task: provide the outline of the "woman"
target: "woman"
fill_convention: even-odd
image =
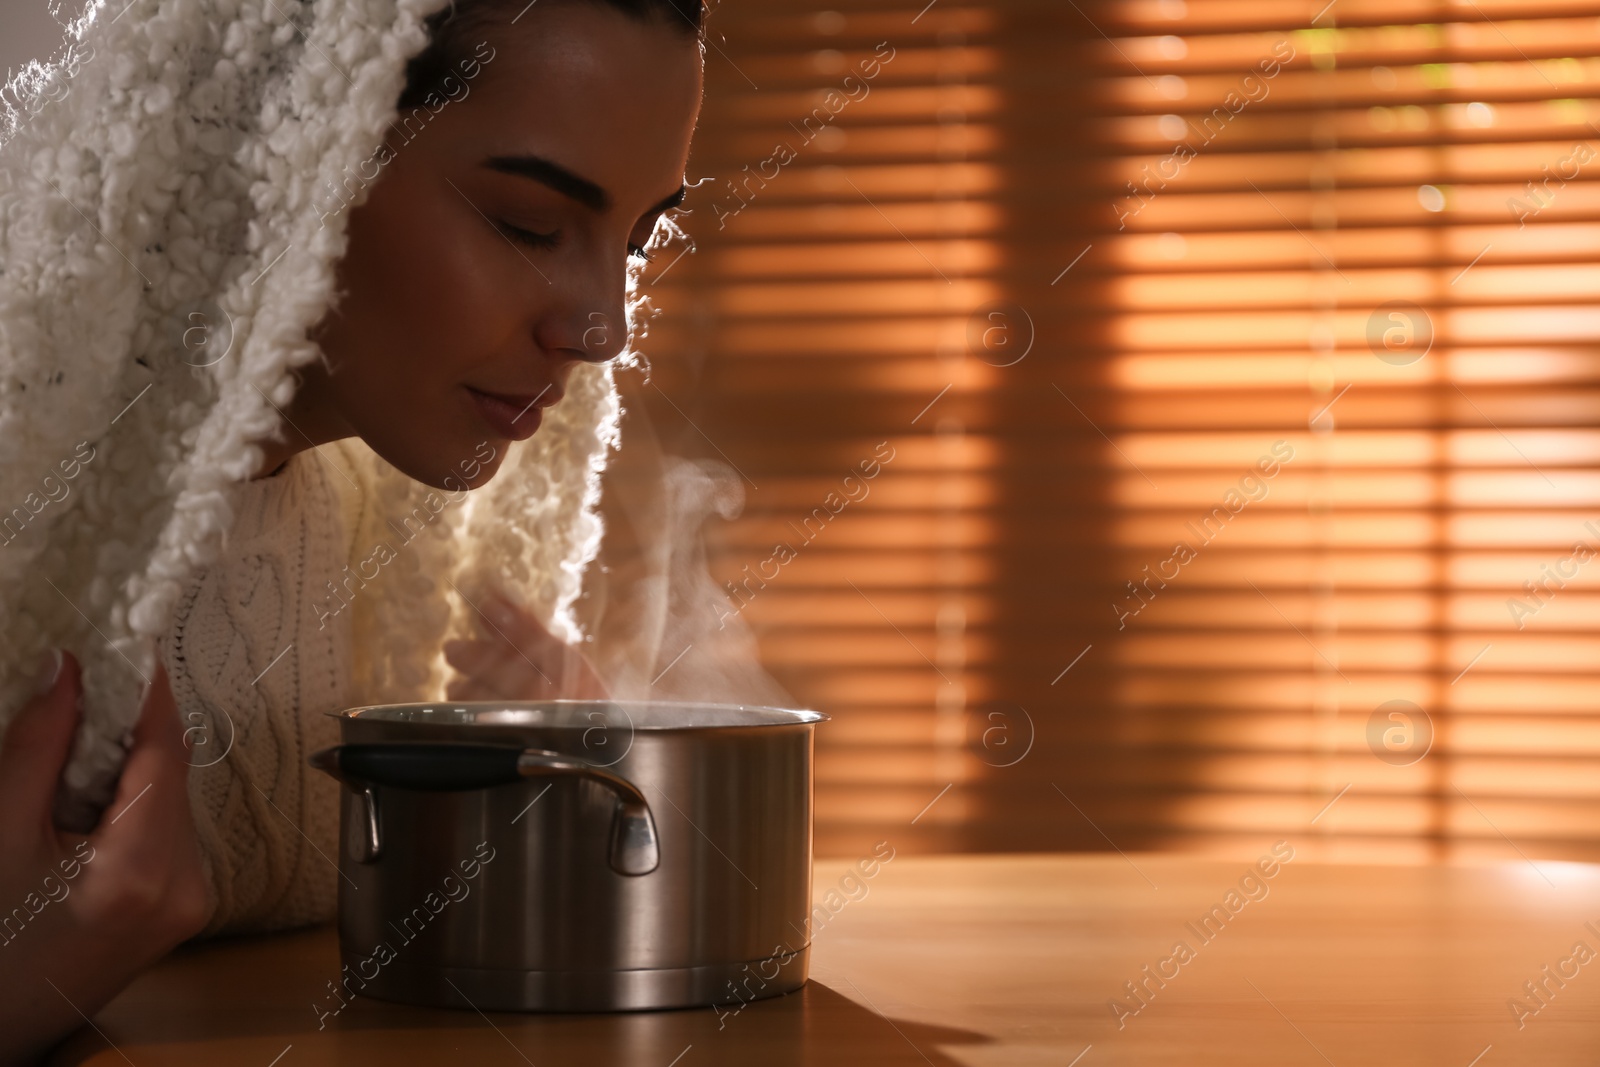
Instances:
[[[578,650],[574,602],[599,541],[599,474],[616,439],[619,409],[610,361],[624,352],[638,307],[636,259],[669,236],[701,95],[700,0],[466,0],[444,13],[439,0],[137,0],[85,18],[62,65],[39,78],[0,155],[0,501],[21,503],[0,519],[0,708],[13,712],[0,763],[0,1061],[26,1060],[90,1016],[144,967],[198,932],[277,929],[331,918],[335,900],[336,794],[304,757],[334,739],[326,710],[383,700],[603,695],[604,686]]]

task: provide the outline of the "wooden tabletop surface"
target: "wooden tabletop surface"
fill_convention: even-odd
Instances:
[[[722,1014],[711,1009],[587,1016],[542,1016],[420,1009],[357,999],[319,1030],[317,1009],[339,967],[331,927],[289,935],[229,940],[183,950],[144,976],[57,1051],[53,1064],[293,1067],[330,1064],[430,1064],[692,1067],[705,1064],[788,1065],[1141,1065],[1490,1067],[1600,1065],[1600,866],[1550,862],[1454,867],[1332,866],[1264,854],[1266,863],[1149,855],[897,857],[848,895],[830,898],[838,911],[815,934],[811,983],[801,992]],[[846,862],[817,862],[817,902],[839,887]]]

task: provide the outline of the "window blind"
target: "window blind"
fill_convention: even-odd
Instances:
[[[729,461],[747,485],[746,512],[711,529],[713,575],[758,636],[764,663],[798,700],[835,716],[818,734],[817,852],[853,854],[886,837],[914,849],[1168,848],[1228,850],[1284,836],[1331,856],[1412,860],[1484,856],[1596,858],[1600,738],[1595,696],[1600,538],[1600,270],[1600,129],[1596,129],[1600,6],[1592,3],[1224,0],[1018,0],[995,4],[864,1],[826,8],[719,4],[712,14],[706,104],[691,161],[690,246],[663,249],[644,275],[661,315],[643,346],[655,368],[645,406],[674,449]]]

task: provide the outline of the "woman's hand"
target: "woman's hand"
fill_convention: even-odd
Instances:
[[[171,690],[160,666],[147,692],[115,797],[94,831],[87,837],[56,831],[51,819],[51,803],[80,718],[81,676],[76,660],[62,652],[45,668],[39,695],[22,708],[0,742],[0,1064],[28,1063],[109,1002],[138,972],[205,927],[212,910],[190,809],[187,786],[188,758]]]
[[[451,640],[444,645],[446,660],[462,675],[447,686],[447,697],[452,700],[607,699],[609,692],[585,657],[575,648],[555,637],[534,617],[504,595],[496,591],[476,604],[482,638],[474,640]]]

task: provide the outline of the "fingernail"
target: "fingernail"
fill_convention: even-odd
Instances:
[[[60,677],[64,663],[64,656],[59,648],[48,648],[40,651],[37,659],[34,675],[34,696],[44,696],[53,690]]]

